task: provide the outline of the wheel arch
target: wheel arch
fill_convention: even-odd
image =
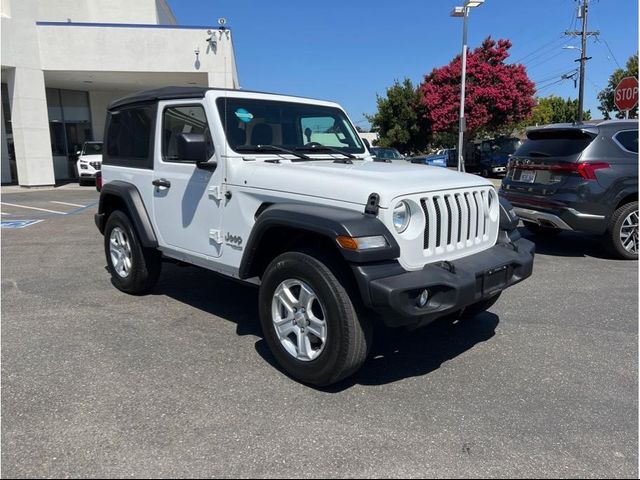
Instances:
[[[101,233],[104,233],[104,227],[109,216],[114,210],[121,210],[125,212],[131,220],[142,245],[147,248],[157,248],[158,244],[156,236],[149,216],[141,196],[136,186],[128,182],[120,181],[113,181],[104,185],[100,193],[98,212],[95,217],[96,224]]]
[[[383,223],[375,216],[341,208],[298,204],[273,204],[275,205],[261,206],[247,243],[239,269],[239,276],[243,279],[261,275],[268,263],[279,254],[292,249],[307,248],[321,248],[350,263],[359,263],[385,260],[399,257],[400,251],[398,244]],[[336,237],[341,235],[355,237],[381,235],[385,237],[388,243],[387,247],[369,251],[354,251],[342,249],[336,242]]]

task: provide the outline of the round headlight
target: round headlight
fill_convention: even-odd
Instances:
[[[404,201],[400,201],[395,207],[393,211],[393,221],[394,227],[398,233],[404,232],[407,228],[409,224],[411,216],[410,210],[408,204]]]

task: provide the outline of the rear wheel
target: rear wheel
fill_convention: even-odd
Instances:
[[[104,237],[104,245],[108,269],[111,275],[113,284],[121,291],[132,294],[141,294],[146,293],[154,287],[159,277],[161,269],[161,255],[156,249],[143,248],[129,218],[124,212],[116,210],[109,216],[105,226]]]
[[[618,208],[614,213],[610,220],[608,228],[604,238],[605,245],[610,252],[617,257],[624,259],[638,259],[639,240],[638,229],[638,202],[632,202]]]
[[[280,366],[293,377],[302,382],[318,386],[326,386],[337,382],[355,373],[366,360],[371,340],[371,326],[367,320],[359,316],[348,292],[348,284],[338,270],[329,267],[330,263],[300,252],[287,252],[274,259],[267,268],[263,276],[259,296],[260,319],[266,342]]]
[[[533,234],[537,236],[543,237],[547,237],[554,236],[562,232],[562,230],[558,228],[541,226],[541,225],[531,222],[523,221],[524,226]]]

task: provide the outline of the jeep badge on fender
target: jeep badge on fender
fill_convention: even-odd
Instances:
[[[533,243],[519,236],[509,203],[499,198],[493,184],[478,176],[414,164],[375,162],[342,108],[335,103],[273,94],[194,87],[169,87],[133,95],[114,102],[108,107],[100,200],[96,223],[104,238],[106,261],[114,286],[126,293],[141,294],[152,290],[160,274],[163,259],[179,259],[259,286],[259,314],[264,337],[280,367],[302,382],[323,387],[355,374],[367,357],[372,340],[372,318],[376,316],[389,326],[417,328],[441,317],[473,316],[495,304],[504,289],[531,276],[534,253]]]

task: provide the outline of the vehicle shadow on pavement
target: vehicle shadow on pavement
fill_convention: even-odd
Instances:
[[[408,378],[426,375],[438,369],[444,363],[455,358],[479,344],[492,338],[499,323],[499,317],[491,312],[485,312],[475,317],[454,323],[450,320],[443,319],[411,332],[404,329],[394,329],[378,325],[375,331],[374,344],[363,368],[352,378],[323,390],[329,392],[337,393],[357,384],[373,386],[384,385]]]
[[[600,236],[573,232],[563,232],[551,237],[536,236],[530,233],[524,226],[519,229],[522,236],[532,241],[536,244],[536,253],[544,255],[567,257],[589,257],[603,259],[611,259],[613,258],[604,247]]]
[[[251,335],[262,336],[258,313],[258,288],[236,282],[206,269],[190,266],[179,266],[165,262],[158,286],[153,290],[153,295],[164,295],[210,314],[237,324],[236,334],[240,336]]]
[[[439,368],[443,363],[456,357],[494,336],[499,320],[498,316],[488,311],[473,318],[453,323],[449,320],[441,320],[414,331],[389,328],[379,324],[375,326],[374,341],[370,354],[363,368],[354,376],[342,382],[321,390],[328,393],[338,393],[356,384],[369,385],[382,385],[410,377],[423,376]],[[237,327],[236,334],[240,336],[252,335],[262,338],[255,344],[255,349],[264,360],[280,371],[262,336],[258,313],[258,289],[222,277],[211,271],[191,266],[182,267],[172,264],[165,264],[159,283],[153,293],[157,295],[165,295],[207,313],[235,323]]]

